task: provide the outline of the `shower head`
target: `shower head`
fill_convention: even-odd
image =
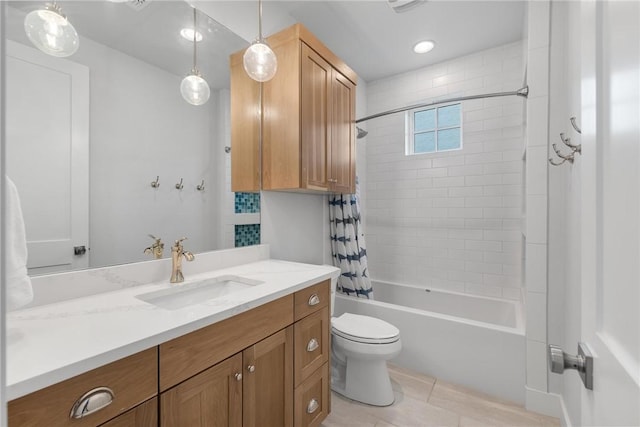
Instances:
[[[368,134],[368,131],[362,129],[356,126],[357,132],[357,139],[360,139],[364,137]]]

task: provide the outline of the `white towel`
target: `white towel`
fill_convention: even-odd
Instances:
[[[7,282],[6,296],[7,302],[6,306],[7,310],[13,310],[29,303],[33,300],[33,293],[30,279],[27,273],[26,262],[27,264],[27,249],[25,227],[20,201],[17,189],[15,185],[8,176],[5,176],[7,194],[6,201],[7,205],[6,212],[6,268],[7,272],[6,276]]]

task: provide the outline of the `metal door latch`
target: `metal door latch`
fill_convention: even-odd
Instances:
[[[590,390],[593,390],[593,357],[585,343],[578,343],[578,355],[573,355],[567,354],[558,346],[550,344],[548,347],[549,363],[550,369],[553,373],[562,374],[565,369],[573,369],[577,370],[585,387]]]

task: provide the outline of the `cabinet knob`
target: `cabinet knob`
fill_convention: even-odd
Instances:
[[[109,387],[97,387],[82,395],[74,404],[69,415],[71,419],[79,419],[98,411],[111,404],[114,398],[114,393]]]
[[[312,414],[313,413],[317,410],[319,406],[319,402],[314,398],[312,398],[307,406],[307,408],[306,410],[308,414]]]
[[[243,376],[242,375],[241,373],[236,373],[235,372],[234,377],[236,380],[237,381],[241,381]]]
[[[309,299],[308,301],[308,305],[310,306],[314,306],[320,303],[320,299],[317,294],[312,294]]]
[[[314,338],[312,338],[308,343],[306,348],[307,352],[312,352],[318,349],[319,345],[318,341]]]
[[[255,365],[248,365],[247,368],[248,372],[253,373],[255,370]]]

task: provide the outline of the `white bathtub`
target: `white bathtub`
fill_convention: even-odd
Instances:
[[[400,331],[403,351],[392,362],[443,380],[466,386],[488,394],[522,404],[525,398],[525,343],[523,310],[520,302],[435,290],[428,291],[423,287],[381,282],[373,282],[375,300],[360,299],[336,294],[335,316],[347,312],[372,316],[382,319],[396,326]]]

